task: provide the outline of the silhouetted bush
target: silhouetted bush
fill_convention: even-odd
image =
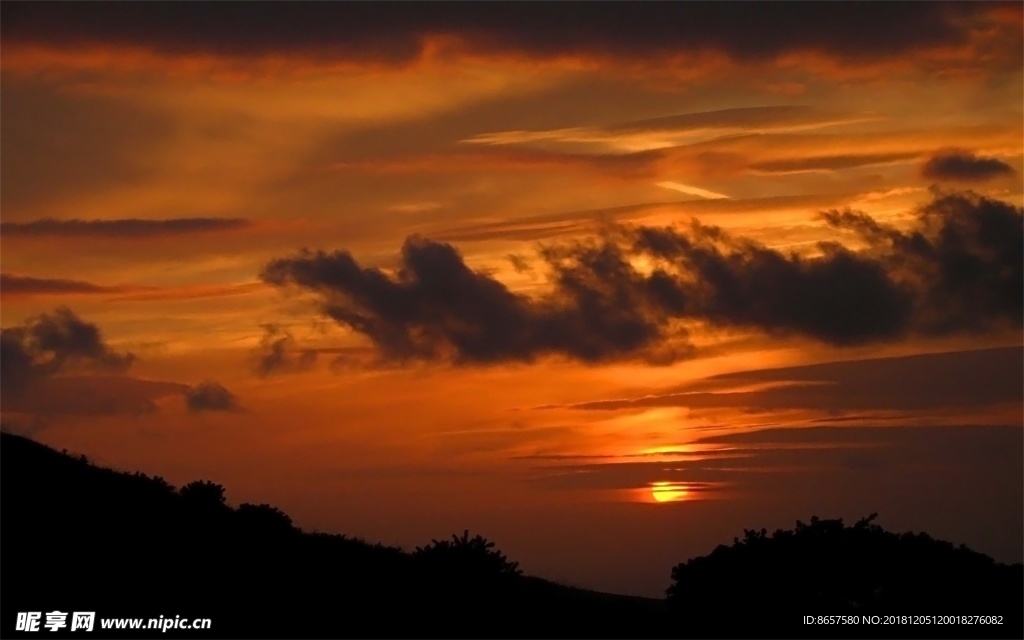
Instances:
[[[731,546],[719,545],[712,553],[675,566],[672,571],[673,583],[666,592],[674,614],[691,625],[740,625],[744,623],[777,627],[786,623],[797,626],[803,615],[834,615],[985,611],[1018,617],[1024,597],[1022,566],[998,565],[988,556],[920,534],[887,532],[875,523],[876,513],[847,527],[842,520],[811,518],[810,525],[799,521],[793,530],[778,530],[769,536],[766,530],[745,530],[743,539],[736,538]],[[744,616],[721,618],[715,613],[723,602]]]
[[[235,517],[242,528],[266,534],[288,534],[297,532],[291,519],[288,515],[279,509],[268,504],[257,505],[244,503],[237,508]]]
[[[441,567],[462,579],[485,579],[513,577],[521,575],[518,562],[512,562],[501,552],[495,548],[495,543],[486,539],[479,534],[471,538],[467,529],[461,537],[453,534],[450,540],[434,540],[426,546],[417,547],[413,554],[413,558],[429,568]]]
[[[210,507],[220,507],[226,505],[226,501],[225,488],[221,485],[210,481],[200,480],[196,480],[183,486],[180,491],[180,495],[189,502],[199,506]]]

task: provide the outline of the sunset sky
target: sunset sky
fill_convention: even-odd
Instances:
[[[668,586],[671,566],[754,528],[787,528],[814,515],[855,520],[873,512],[888,530],[921,530],[1011,562],[1024,560],[1024,407],[1022,173],[1024,169],[1024,4],[1016,3],[178,3],[4,2],[0,8],[2,91],[2,376],[3,427],[117,468],[161,475],[177,486],[203,477],[226,485],[229,503],[270,502],[307,529],[344,533],[410,548],[467,528],[496,541],[526,572],[589,588],[657,596]]]

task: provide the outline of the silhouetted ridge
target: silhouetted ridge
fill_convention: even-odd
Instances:
[[[627,597],[603,599],[601,594],[564,587],[535,578],[527,578],[488,539],[466,532],[449,540],[436,540],[412,553],[339,535],[301,532],[284,512],[268,504],[229,506],[223,486],[207,480],[194,481],[177,490],[163,479],[100,468],[83,458],[62,454],[21,436],[0,435],[3,479],[3,623],[13,630],[16,611],[96,611],[98,616],[155,617],[162,615],[212,618],[210,632],[178,631],[179,637],[477,637],[551,635],[632,635],[632,630],[646,628],[640,614],[649,614],[658,601]],[[660,618],[649,620],[650,633],[656,632]]]

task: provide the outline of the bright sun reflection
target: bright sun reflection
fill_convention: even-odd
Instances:
[[[690,494],[689,490],[685,484],[673,482],[653,482],[651,485],[651,491],[654,501],[661,503],[666,502],[682,501],[687,499]]]

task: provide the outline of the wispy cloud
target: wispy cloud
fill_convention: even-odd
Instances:
[[[974,409],[1019,401],[1024,375],[1019,366],[1024,353],[1020,346],[999,348],[832,362],[771,369],[761,369],[720,375],[666,390],[636,397],[595,400],[561,407],[586,411],[642,410],[660,407],[725,408],[771,411],[790,409],[806,409],[828,413],[830,422],[845,421],[849,412],[858,412],[857,421],[892,420],[885,415],[862,413],[868,411],[898,411],[909,412]],[[968,381],[957,373],[966,370],[973,372]]]
[[[802,105],[777,105],[775,106],[734,108],[705,112],[685,113],[611,124],[601,127],[575,127],[544,130],[512,130],[478,134],[462,141],[466,143],[502,146],[517,145],[526,146],[556,143],[567,145],[589,145],[595,148],[633,153],[697,143],[727,136],[776,133],[791,133],[870,121],[878,117],[867,113],[843,113]]]
[[[99,285],[86,281],[56,278],[40,278],[8,273],[1,273],[0,278],[0,296],[21,296],[63,294],[94,294],[111,292],[112,288]]]
[[[211,284],[168,286],[122,285],[102,285],[87,281],[59,278],[44,278],[3,272],[0,276],[0,296],[7,299],[16,298],[54,297],[76,295],[101,296],[110,301],[131,302],[198,299],[203,298],[214,298],[246,295],[268,288],[264,283],[258,282],[219,285]]]
[[[752,163],[749,168],[754,172],[770,174],[813,172],[829,172],[846,169],[878,165],[894,164],[911,162],[920,156],[914,152],[896,152],[892,153],[864,154],[849,154],[778,159]]]
[[[729,196],[682,183],[670,181],[657,182],[657,186],[690,195],[695,195],[702,198],[709,199],[728,199]]]
[[[240,230],[251,226],[251,221],[239,218],[189,218],[91,220],[46,218],[27,222],[0,222],[0,233],[10,236],[37,237],[103,237],[136,239],[141,238]]]

